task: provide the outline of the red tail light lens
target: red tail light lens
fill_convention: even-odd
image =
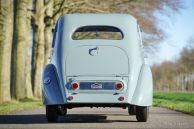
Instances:
[[[80,86],[76,83],[73,83],[71,86],[71,88],[75,90],[76,89]]]
[[[122,96],[120,98],[119,96],[119,101],[124,101],[125,98]]]
[[[73,96],[69,96],[68,100],[69,99],[71,101],[75,98]]]
[[[122,83],[118,83],[116,86],[117,89],[119,90],[123,89],[123,84]]]

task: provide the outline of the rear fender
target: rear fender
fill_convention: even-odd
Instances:
[[[151,70],[149,66],[145,64],[143,64],[141,68],[141,70],[139,76],[137,85],[134,93],[132,99],[131,104],[139,106],[150,106],[152,105],[153,95],[153,83]]]
[[[57,71],[54,65],[52,64],[48,64],[45,68],[43,74],[42,81],[43,97],[43,103],[46,105],[53,105],[64,104],[65,100],[64,102],[62,95],[60,88],[60,85],[58,77]]]

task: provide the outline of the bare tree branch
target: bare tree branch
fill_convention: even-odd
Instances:
[[[52,18],[53,20],[55,16],[61,11],[63,6],[66,1],[67,0],[62,0],[62,1],[58,10],[53,14]]]

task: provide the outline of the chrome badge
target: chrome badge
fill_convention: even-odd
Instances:
[[[102,84],[100,83],[95,83],[91,84],[91,89],[102,89]]]
[[[99,47],[95,46],[97,47],[89,49],[89,54],[92,56],[94,56],[98,54]]]

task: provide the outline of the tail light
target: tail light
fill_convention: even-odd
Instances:
[[[125,98],[122,96],[117,99],[120,101],[124,101]]]
[[[78,88],[80,86],[76,83],[73,83],[71,86],[72,89],[74,90]]]
[[[73,96],[69,96],[68,99],[69,100],[71,101],[75,98]]]
[[[123,84],[121,83],[117,83],[116,85],[116,89],[119,90],[123,89]]]

